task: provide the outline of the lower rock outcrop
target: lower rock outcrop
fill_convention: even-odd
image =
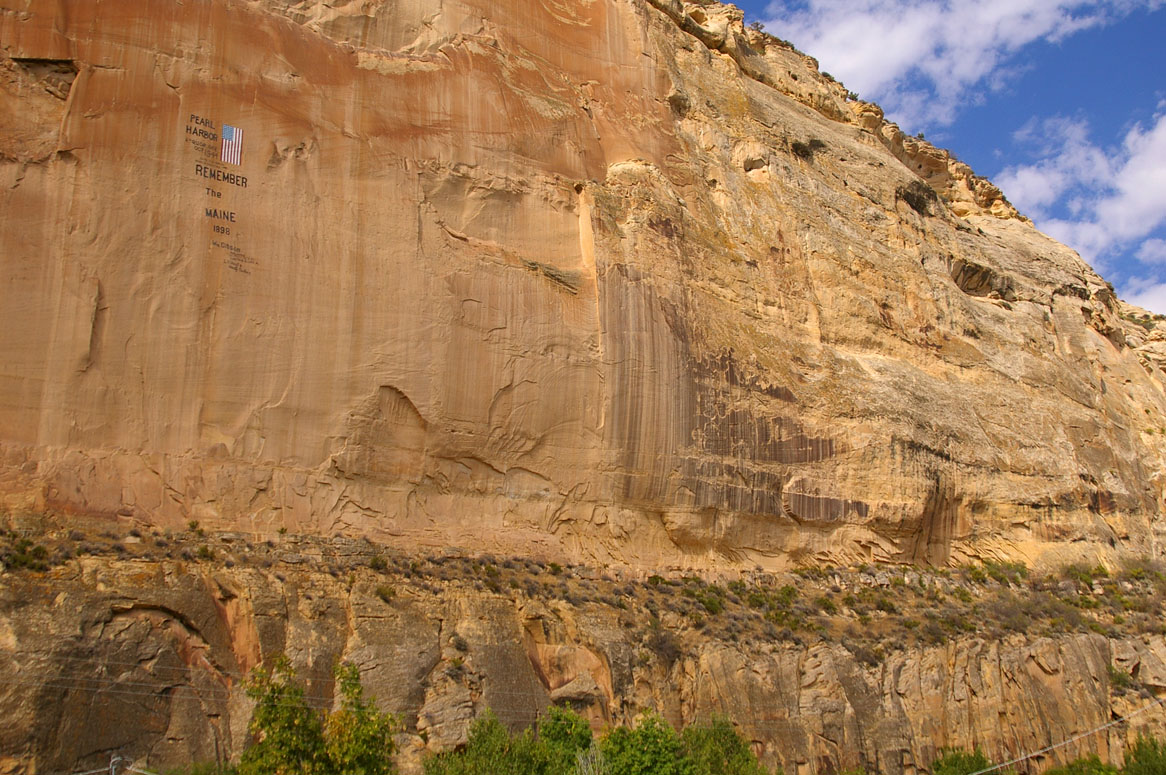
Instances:
[[[824,775],[854,768],[890,775],[924,773],[940,747],[980,747],[998,760],[1058,743],[1149,705],[1166,687],[1166,638],[1151,630],[1036,634],[1047,622],[1033,614],[1030,635],[992,631],[987,614],[950,623],[968,634],[911,639],[894,647],[888,616],[898,603],[903,632],[918,633],[932,620],[905,601],[926,595],[953,601],[975,591],[982,611],[993,611],[990,594],[1012,594],[1009,579],[982,588],[943,576],[861,571],[713,585],[679,578],[634,579],[585,568],[443,553],[425,559],[386,555],[368,543],[283,540],[272,545],[187,536],[204,543],[194,552],[175,539],[120,537],[102,554],[94,541],[81,543],[82,555],[43,572],[12,570],[0,577],[0,711],[0,772],[27,775],[101,767],[115,751],[155,771],[193,761],[232,760],[245,747],[251,706],[242,685],[250,668],[277,653],[286,653],[306,682],[309,702],[322,709],[333,703],[332,667],[339,659],[355,664],[381,708],[401,715],[400,765],[415,772],[423,755],[464,743],[467,724],[488,707],[514,729],[531,724],[551,701],[570,704],[602,729],[654,707],[677,725],[718,713],[731,717],[767,763],[801,775]],[[1166,710],[1154,707],[1131,720],[1089,735],[1019,770],[1092,753],[1116,762],[1137,731],[1166,732]],[[856,646],[855,615],[889,647],[884,656]],[[758,595],[805,599],[781,616],[762,616]],[[1131,582],[1106,582],[1115,600],[1132,601]]]

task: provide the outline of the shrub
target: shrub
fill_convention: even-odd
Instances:
[[[939,756],[931,765],[932,775],[968,775],[989,768],[993,764],[979,748],[971,752],[960,749],[949,749],[941,751]]]
[[[675,637],[671,632],[664,630],[655,630],[648,639],[647,646],[653,652],[670,668],[681,655],[681,649]]]
[[[1060,767],[1052,768],[1046,771],[1045,775],[1117,775],[1117,769],[1113,766],[1102,763],[1096,754],[1086,757],[1080,758]]]
[[[1106,667],[1107,669],[1111,685],[1120,691],[1124,691],[1132,687],[1134,681],[1129,674],[1111,664]]]
[[[883,656],[880,650],[877,650],[858,642],[848,640],[844,640],[842,644],[852,655],[856,660],[865,665],[872,667],[879,665],[882,662]]]
[[[1134,745],[1126,754],[1123,775],[1161,775],[1166,772],[1166,745],[1155,739],[1140,735]]]
[[[1096,579],[1108,578],[1108,573],[1104,567],[1099,564],[1091,568],[1080,564],[1075,563],[1064,567],[1062,570],[1062,576],[1075,581],[1079,583],[1091,586]]]
[[[507,767],[510,757],[510,736],[492,711],[488,710],[474,721],[469,731],[468,742],[463,750],[447,752],[425,759],[424,772],[428,775],[472,775],[499,772],[516,771]]]
[[[793,153],[800,158],[808,161],[812,160],[815,153],[826,148],[825,143],[819,139],[813,138],[807,142],[795,141],[791,143],[790,148]]]
[[[933,188],[921,180],[914,180],[908,185],[899,187],[896,191],[896,198],[904,202],[919,214],[923,216],[931,216],[931,205],[938,202],[938,196]]]
[[[557,775],[570,772],[573,765],[592,745],[591,733],[586,721],[568,710],[553,707],[539,725],[537,738],[530,729],[512,736],[489,709],[472,724],[466,746],[463,750],[446,752],[426,759],[423,766],[426,775],[491,775],[498,773],[521,775]]]
[[[767,775],[765,768],[761,766],[752,750],[736,731],[728,719],[722,716],[714,716],[709,724],[688,726],[681,734],[681,744],[683,755],[693,764],[695,775]]]
[[[579,751],[576,758],[575,775],[610,775],[610,769],[603,756],[602,749],[593,742],[586,751]]]
[[[22,568],[37,571],[44,571],[48,569],[48,550],[43,545],[37,544],[26,538],[19,538],[10,549],[0,553],[0,560],[9,567],[15,569]]]
[[[898,612],[898,608],[890,598],[882,595],[876,602],[875,606],[877,610],[887,613],[893,614]]]
[[[611,731],[601,742],[603,756],[609,765],[612,775],[698,775],[693,763],[683,756],[680,738],[672,727],[657,714],[649,713],[642,718],[634,728],[620,727]]]
[[[709,614],[715,615],[721,613],[724,609],[724,604],[720,597],[715,594],[707,593],[698,595],[697,599]]]
[[[1028,577],[1028,568],[1021,562],[988,562],[984,564],[984,572],[990,577],[1000,583],[1009,583],[1018,584]]]

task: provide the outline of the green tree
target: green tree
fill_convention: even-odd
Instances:
[[[506,775],[511,772],[520,772],[512,768],[511,738],[509,733],[492,711],[488,710],[473,722],[468,733],[468,740],[464,749],[457,751],[448,751],[426,759],[424,765],[425,775]]]
[[[1155,739],[1140,734],[1133,747],[1127,752],[1123,771],[1124,775],[1166,775],[1166,745]]]
[[[708,725],[691,725],[683,730],[680,737],[683,754],[693,765],[696,775],[767,775],[766,769],[760,764],[751,748],[737,732],[730,721],[722,716],[714,716]]]
[[[324,728],[325,748],[331,771],[339,775],[388,775],[393,772],[392,756],[395,750],[393,738],[397,722],[392,716],[379,712],[371,700],[365,699],[358,669],[353,665],[339,665],[335,671],[341,697],[341,708],[329,715]]]
[[[326,718],[309,706],[288,659],[281,655],[274,660],[270,671],[261,668],[254,671],[246,686],[247,695],[257,702],[250,727],[255,742],[243,752],[238,770],[239,775],[390,775],[394,770],[392,759],[395,749],[392,736],[396,723],[391,715],[380,713],[371,700],[365,698],[356,666],[338,665],[335,672],[342,706]]]
[[[601,743],[602,752],[612,775],[697,775],[693,763],[684,757],[679,736],[671,726],[655,713],[649,713],[642,718],[634,728],[619,727],[608,733]]]
[[[585,719],[568,709],[552,706],[540,721],[538,728],[538,739],[545,748],[548,768],[550,774],[569,773],[575,765],[580,753],[588,751],[592,745],[593,738],[590,726]]]
[[[328,771],[324,746],[323,728],[319,714],[309,708],[305,700],[303,688],[294,682],[294,672],[288,659],[281,655],[274,660],[271,671],[259,668],[254,671],[246,686],[246,693],[257,702],[249,729],[256,742],[244,751],[239,765],[239,775],[325,775]]]

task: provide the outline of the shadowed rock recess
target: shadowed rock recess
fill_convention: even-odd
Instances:
[[[977,561],[1018,561],[1042,570],[1077,561],[1110,565],[1160,554],[1166,446],[1166,325],[1126,303],[1071,250],[1040,233],[991,185],[945,151],[906,134],[787,44],[746,26],[733,6],[674,0],[0,0],[0,512],[10,529],[35,533],[97,523],[116,531],[181,531],[193,520],[212,533],[366,538],[405,553],[499,554],[630,572],[777,573],[800,567],[895,563],[942,567]],[[513,601],[458,594],[370,615],[355,588],[299,594],[282,581],[223,567],[221,574],[70,560],[36,582],[1,576],[0,654],[21,677],[0,686],[0,705],[22,721],[0,747],[0,772],[64,771],[123,744],[97,735],[91,694],[29,701],[26,687],[81,658],[53,638],[97,638],[96,664],[199,665],[209,701],[188,683],[134,697],[121,727],[146,763],[238,755],[248,708],[236,680],[259,659],[284,648],[319,677],[333,658],[369,646],[382,696],[439,750],[464,734],[464,720],[488,704],[534,712],[569,675],[567,700],[605,704],[597,724],[657,703],[679,718],[717,707],[757,719],[749,734],[790,775],[829,773],[842,763],[909,775],[927,764],[925,736],[1016,751],[1109,719],[1097,687],[1104,637],[1058,635],[1047,645],[962,642],[917,657],[958,666],[922,682],[916,661],[862,679],[829,648],[758,659],[718,645],[668,669],[632,671],[614,617],[532,613]],[[441,629],[456,621],[475,637],[509,639],[476,678],[433,673],[446,648]],[[1066,715],[979,737],[971,730],[1053,696]]]

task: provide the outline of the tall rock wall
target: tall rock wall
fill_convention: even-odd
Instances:
[[[905,135],[788,46],[744,27],[732,7],[653,0],[496,0],[307,2],[220,0],[0,0],[0,485],[5,510],[100,516],[157,525],[365,535],[406,547],[452,545],[630,565],[782,567],[807,561],[940,563],[993,555],[1050,563],[1083,553],[1155,553],[1162,497],[1163,372],[1131,350],[1112,290],[1072,252],[1034,230],[994,188],[949,155]]]

